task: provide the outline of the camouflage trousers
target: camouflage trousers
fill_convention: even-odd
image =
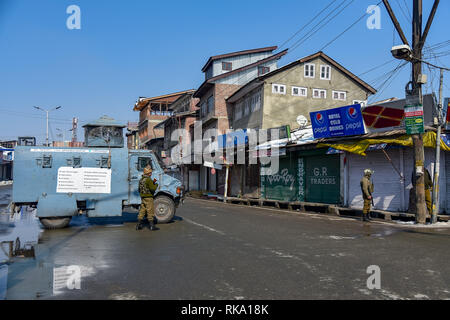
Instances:
[[[371,200],[367,199],[364,199],[363,214],[369,214],[371,209]]]
[[[139,212],[138,216],[138,220],[143,220],[145,217],[146,214],[147,216],[148,221],[153,221],[154,217],[154,199],[152,198],[141,198],[141,203]]]

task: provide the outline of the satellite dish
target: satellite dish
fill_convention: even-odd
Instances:
[[[308,123],[308,121],[306,117],[302,115],[299,115],[296,120],[300,127],[300,128],[304,128]]]

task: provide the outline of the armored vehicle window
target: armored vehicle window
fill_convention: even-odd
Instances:
[[[152,168],[153,170],[152,159],[148,157],[139,157],[138,160],[138,171],[143,171],[144,168],[148,165],[150,165]]]
[[[73,157],[73,168],[80,168],[81,166],[81,158],[79,157]]]
[[[42,167],[45,168],[51,168],[52,166],[52,156],[50,155],[44,155],[43,158]]]

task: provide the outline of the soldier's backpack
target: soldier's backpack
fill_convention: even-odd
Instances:
[[[148,177],[142,177],[139,182],[139,185],[138,190],[140,194],[153,194],[153,193],[148,187],[146,183],[145,183],[147,179],[151,179]]]

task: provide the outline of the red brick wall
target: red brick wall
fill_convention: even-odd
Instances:
[[[223,84],[215,83],[215,114],[218,118],[218,126],[219,134],[225,134],[227,129],[229,129],[229,119],[227,107],[225,98],[226,99],[229,97],[241,87],[240,85]]]

